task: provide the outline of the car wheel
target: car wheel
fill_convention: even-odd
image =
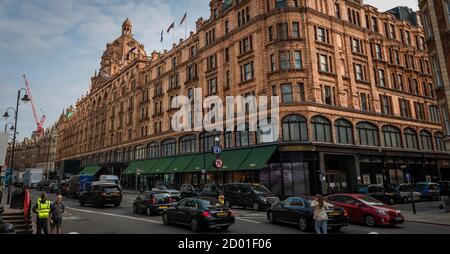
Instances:
[[[223,226],[219,228],[224,231],[228,230],[230,226],[228,225],[227,226]]]
[[[80,206],[83,207],[85,206],[85,201],[82,199],[80,199]]]
[[[224,205],[226,207],[231,208],[231,204],[229,200],[225,200]]]
[[[259,211],[260,209],[259,204],[256,202],[254,202],[252,206],[253,210],[255,211]]]
[[[301,217],[300,216],[298,224],[299,228],[302,232],[307,232],[309,227],[308,228],[308,223],[306,219],[307,218]]]
[[[198,222],[196,218],[193,218],[190,223],[190,225],[191,231],[196,232],[200,231],[199,230],[199,227]]]
[[[370,215],[366,215],[364,218],[364,224],[367,226],[372,227],[376,226],[376,221],[374,217],[375,216]]]
[[[272,212],[268,212],[267,217],[267,218],[271,224],[274,224],[276,221],[274,217],[273,218],[273,213]]]
[[[150,208],[147,208],[146,211],[146,215],[148,216],[152,216],[153,214]]]
[[[338,226],[339,227],[332,227],[331,231],[334,232],[340,232],[342,227]]]
[[[133,206],[133,213],[136,214],[138,213],[137,208],[134,204]]]
[[[121,203],[116,203],[115,202],[114,207],[119,207]]]
[[[162,217],[163,223],[165,225],[170,225],[170,221],[169,216],[167,213],[164,213]]]

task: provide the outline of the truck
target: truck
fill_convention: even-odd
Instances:
[[[24,185],[30,187],[28,188],[33,189],[37,188],[38,184],[43,180],[44,176],[44,174],[43,169],[26,169],[24,175]]]
[[[80,194],[91,186],[94,181],[94,177],[93,176],[81,175],[75,175],[70,178],[70,179],[68,183],[67,189],[65,193],[67,197],[79,198]]]

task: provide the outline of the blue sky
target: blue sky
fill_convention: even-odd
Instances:
[[[48,117],[45,126],[52,125],[59,117],[63,109],[72,104],[88,90],[90,78],[99,67],[100,59],[107,43],[120,36],[122,23],[128,16],[133,24],[133,33],[136,39],[144,44],[147,53],[165,48],[171,48],[173,37],[166,34],[164,44],[159,44],[161,29],[166,30],[174,19],[177,25],[187,9],[188,13],[187,26],[188,31],[195,31],[195,21],[200,17],[209,18],[209,0],[43,0],[0,0],[0,112],[2,116],[5,109],[15,105],[17,90],[25,86],[21,74],[26,74],[29,80],[39,116],[44,114]],[[20,105],[18,130],[20,138],[30,135],[36,128],[30,105]],[[378,7],[380,12],[399,5],[417,9],[417,0],[366,0],[365,3]],[[184,35],[184,27],[176,27],[177,40]],[[2,118],[0,123],[1,131],[6,123]]]

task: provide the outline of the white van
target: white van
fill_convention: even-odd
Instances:
[[[112,182],[120,186],[120,180],[118,176],[112,175],[101,175],[99,181],[102,182]]]

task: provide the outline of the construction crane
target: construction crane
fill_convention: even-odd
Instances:
[[[24,80],[26,85],[27,94],[31,101],[31,104],[34,117],[36,122],[37,128],[36,132],[37,136],[41,136],[44,132],[44,128],[43,127],[46,117],[45,115],[42,116],[40,120],[39,119],[37,115],[37,114],[34,101],[32,97],[31,91],[28,80],[27,79],[25,75],[23,75]]]

